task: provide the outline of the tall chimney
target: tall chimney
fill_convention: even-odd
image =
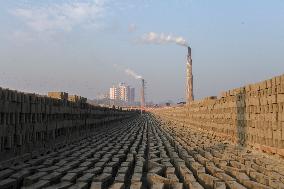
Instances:
[[[145,82],[143,78],[141,80],[142,84],[141,89],[141,115],[143,110],[144,110],[145,106]]]
[[[188,104],[194,100],[193,89],[193,81],[192,66],[191,49],[192,48],[188,47],[188,51],[186,67],[186,98],[187,104]]]

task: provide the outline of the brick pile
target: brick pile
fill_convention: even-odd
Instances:
[[[248,145],[269,153],[278,154],[284,156],[284,75],[281,75],[268,80],[227,91],[222,93],[218,98],[214,97],[209,97],[201,100],[195,101],[190,104],[183,107],[165,108],[155,109],[153,113],[169,121],[174,121],[183,125],[191,127],[218,135],[244,146]]]
[[[0,161],[6,160],[13,161],[13,158],[19,158],[29,156],[34,152],[38,154],[41,150],[45,151],[51,148],[55,148],[65,144],[71,141],[76,140],[83,136],[90,135],[95,129],[98,126],[104,125],[110,122],[117,121],[136,115],[135,111],[127,111],[98,107],[93,106],[82,101],[72,102],[65,99],[60,99],[50,98],[46,96],[42,96],[35,94],[29,94],[7,89],[0,88]]]

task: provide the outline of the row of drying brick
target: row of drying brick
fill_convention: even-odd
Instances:
[[[186,116],[183,114],[173,114],[169,111],[161,111],[156,113],[158,115],[168,120],[171,120],[184,125],[198,129],[202,129],[206,132],[212,132],[220,136],[224,136],[224,137],[229,138],[234,142],[238,143],[242,145],[249,145],[254,146],[260,148],[265,148],[266,152],[275,153],[280,155],[284,155],[283,149],[284,147],[284,122],[260,121],[236,120],[214,119],[207,119],[190,116]],[[272,148],[266,148],[266,146],[270,147]]]
[[[269,96],[270,95],[279,93],[283,94],[284,92],[284,75],[280,75],[264,81],[253,84],[246,85],[246,86],[234,89],[224,92],[221,93],[220,97],[236,96],[237,95],[246,93],[250,96],[254,96],[258,93]]]
[[[223,135],[229,138],[233,138],[236,143],[240,138],[240,141],[246,141],[248,144],[257,146],[261,145],[266,147],[272,147],[270,151],[280,154],[284,155],[283,149],[284,145],[284,121],[284,117],[283,106],[281,110],[277,109],[270,108],[270,110],[273,110],[272,113],[265,113],[261,111],[256,114],[252,113],[251,114],[246,112],[246,109],[251,110],[257,109],[250,106],[237,109],[233,112],[218,111],[212,110],[203,110],[207,108],[206,104],[202,105],[200,103],[200,108],[195,108],[190,105],[186,107],[171,108],[155,110],[154,113],[161,116],[182,123],[189,126],[193,126],[197,128],[203,129],[209,132],[213,131],[220,135]]]
[[[1,170],[2,180],[0,184],[8,184],[12,179],[25,188],[109,188],[122,189],[126,188],[137,189],[149,188],[154,189],[165,189],[216,188],[220,189],[227,188],[261,188],[265,189],[283,187],[283,178],[284,171],[283,162],[268,158],[243,148],[236,148],[220,137],[196,131],[192,129],[162,122],[151,115],[144,116],[100,129],[94,135],[79,142],[43,156],[35,158]],[[17,174],[28,174],[22,177],[18,176],[20,182],[15,178]],[[12,187],[19,188],[18,184]]]
[[[110,108],[98,107],[85,103],[78,103],[51,98],[35,94],[26,93],[0,88],[0,161],[26,153],[49,145],[51,141],[61,138],[65,140],[75,137],[83,130],[87,133],[93,130],[94,127],[114,121],[129,118],[137,113],[133,111],[124,111]]]
[[[253,153],[249,150],[245,148],[238,148],[230,144],[226,141],[213,135],[205,134],[192,129],[176,125],[164,124],[163,128],[168,134],[169,138],[174,137],[170,140],[179,153],[180,156],[185,160],[187,165],[192,168],[194,174],[197,178],[204,173],[212,176],[206,176],[209,182],[210,180],[215,182],[216,178],[224,181],[227,188],[237,188],[235,186],[240,184],[248,188],[284,188],[284,173],[283,160],[276,160],[266,157],[261,154]],[[231,185],[234,180],[234,187]]]
[[[141,127],[137,125],[133,128],[128,122],[120,126],[110,127],[105,127],[101,132],[97,132],[95,136],[86,139],[77,144],[63,148],[56,152],[29,161],[15,166],[9,169],[5,169],[0,172],[1,179],[3,179],[0,185],[0,188],[8,187],[12,185],[16,188],[23,186],[26,188],[41,188],[45,187],[54,188],[66,188],[70,187],[87,188],[91,186],[91,188],[104,188],[115,182],[120,182],[125,180],[129,176],[130,171],[134,164],[134,156],[142,140],[141,139],[143,135]],[[145,149],[141,148],[138,152],[143,160],[143,158]],[[137,161],[141,164],[144,161]],[[146,148],[146,143],[144,143],[144,148]],[[4,178],[10,175],[9,178],[4,179]],[[144,132],[144,138],[146,136]]]
[[[38,123],[15,124],[3,125],[0,124],[0,161],[5,160],[12,157],[19,156],[25,153],[36,150],[39,148],[50,147],[51,141],[58,141],[67,142],[77,137],[82,135],[86,135],[91,132],[98,127],[109,123],[118,121],[129,118],[135,116],[135,112],[124,112],[124,114],[112,115],[107,113],[99,118],[91,119],[86,118],[82,119],[71,120],[67,117],[65,120],[57,121],[55,120]]]

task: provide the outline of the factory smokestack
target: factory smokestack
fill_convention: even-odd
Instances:
[[[194,100],[193,89],[193,81],[192,66],[192,62],[191,49],[188,45],[188,51],[186,67],[186,96],[187,104],[188,104]]]
[[[145,108],[145,82],[143,78],[141,80],[141,85],[142,83],[141,88],[141,115],[142,113]]]

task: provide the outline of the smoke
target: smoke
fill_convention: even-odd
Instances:
[[[122,71],[123,70],[126,74],[135,78],[136,79],[142,79],[142,76],[139,75],[134,71],[128,68],[126,69],[121,66],[117,64],[113,64],[113,67],[119,71]]]
[[[130,24],[128,28],[128,32],[131,33],[133,33],[137,31],[137,26],[134,24]]]
[[[178,36],[167,35],[163,33],[159,34],[154,32],[150,32],[142,36],[142,41],[148,43],[164,44],[165,43],[175,43],[179,45],[188,47],[188,42],[182,37]]]
[[[130,69],[126,69],[124,70],[126,74],[131,76],[135,78],[136,79],[142,79],[142,76],[139,75],[132,70]]]

